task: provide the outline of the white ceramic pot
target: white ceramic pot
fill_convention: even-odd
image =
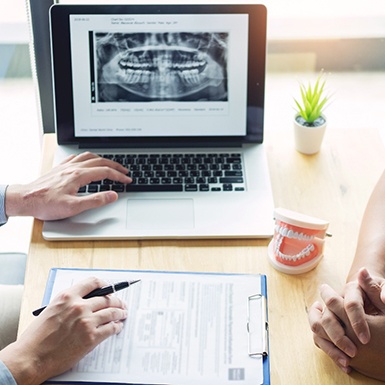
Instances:
[[[326,122],[320,126],[310,127],[304,126],[296,121],[297,114],[294,118],[294,130],[295,146],[298,151],[304,154],[308,154],[308,155],[317,153],[320,150],[324,135],[327,123],[325,116],[322,116]]]

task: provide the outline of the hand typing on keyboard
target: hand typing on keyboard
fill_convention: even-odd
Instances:
[[[79,189],[93,181],[109,179],[124,184],[132,183],[132,178],[128,176],[128,169],[119,163],[86,151],[78,156],[73,155],[47,173],[33,182],[23,185],[9,185],[6,191],[5,200],[5,212],[7,216],[32,216],[39,219],[46,220],[63,219],[77,214],[89,209],[100,207],[118,200],[118,192],[111,190],[98,192],[91,195],[78,195]]]
[[[245,183],[242,164],[242,157],[240,153],[217,153],[213,152],[207,153],[154,153],[103,154],[103,157],[117,162],[127,167],[132,178],[132,183],[126,185],[109,179],[94,181],[87,186],[81,188],[79,193],[95,193],[112,190],[119,193],[128,192],[219,192],[238,192],[245,191]]]

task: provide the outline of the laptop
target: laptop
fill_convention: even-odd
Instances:
[[[132,185],[116,185],[111,181],[96,181],[78,192],[87,194],[109,189],[117,191],[120,197],[114,204],[85,212],[69,219],[44,222],[43,237],[47,240],[86,240],[168,238],[267,238],[273,235],[273,201],[268,169],[263,144],[263,131],[266,40],[266,8],[261,5],[198,4],[170,5],[59,5],[52,6],[50,13],[51,43],[56,131],[58,144],[55,164],[69,155],[89,151],[118,161],[127,166],[133,179]]]

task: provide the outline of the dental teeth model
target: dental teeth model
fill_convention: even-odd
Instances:
[[[297,274],[304,273],[316,267],[323,255],[324,241],[329,223],[323,220],[305,215],[282,208],[277,208],[274,212],[275,223],[274,236],[268,247],[268,252],[269,260],[276,269],[282,272],[290,274]]]

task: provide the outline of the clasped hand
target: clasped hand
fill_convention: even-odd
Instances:
[[[372,277],[364,267],[359,272],[356,281],[348,282],[345,286],[341,296],[328,285],[322,285],[320,294],[324,304],[316,301],[309,310],[309,322],[312,330],[315,345],[328,354],[343,371],[347,373],[354,369],[370,377],[385,381],[385,368],[383,364],[385,357],[385,279],[380,277]]]

